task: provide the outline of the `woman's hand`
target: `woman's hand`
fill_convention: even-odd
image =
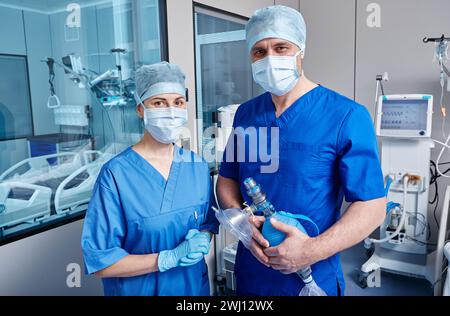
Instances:
[[[158,257],[158,263],[159,271],[163,272],[179,266],[189,266],[194,264],[201,260],[204,255],[208,254],[210,247],[210,237],[208,233],[201,233],[195,229],[189,231],[185,238],[186,239],[174,249],[170,250],[161,251]]]

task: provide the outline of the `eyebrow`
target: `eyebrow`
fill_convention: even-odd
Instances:
[[[286,41],[280,41],[282,42],[278,42],[273,45],[274,46],[291,46],[292,44],[290,42]]]
[[[257,51],[258,50],[265,49],[265,47],[260,46],[256,46],[256,44],[252,49],[252,51]]]
[[[285,46],[289,46],[289,47],[293,44],[288,41],[282,40],[273,44],[274,47]],[[256,46],[256,45],[252,48],[252,52],[255,52],[259,50],[266,50],[266,48],[261,46]]]
[[[168,102],[167,101],[167,100],[163,98],[155,98],[151,100],[151,102],[160,101]]]

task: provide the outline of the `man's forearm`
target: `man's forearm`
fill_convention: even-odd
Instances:
[[[313,239],[312,243],[312,247],[314,262],[323,260],[354,245],[363,240],[372,233],[375,229],[379,227],[385,218],[386,210],[386,202],[385,198],[378,199],[364,202],[353,202],[338,222],[337,222],[324,233]]]
[[[225,209],[232,208],[242,208],[242,199],[239,188],[239,183],[231,179],[219,176],[217,184],[217,193],[219,202],[221,208]]]

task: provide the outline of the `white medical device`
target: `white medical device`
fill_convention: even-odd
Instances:
[[[428,194],[430,175],[429,169],[432,144],[431,138],[433,97],[429,95],[391,95],[379,97],[377,113],[377,135],[381,137],[381,162],[383,174],[386,181],[392,181],[387,197],[389,201],[400,204],[400,208],[404,208],[406,212],[405,222],[399,234],[387,242],[380,244],[383,249],[395,250],[403,253],[424,255],[428,252],[426,247],[428,230],[427,222]],[[393,209],[387,216],[388,218],[381,227],[381,238],[385,238],[394,232],[398,225],[394,221],[399,221],[401,210]],[[405,182],[405,176],[409,176],[410,183],[406,183],[407,193],[404,192]]]
[[[429,95],[419,95],[413,94],[411,95],[397,95],[381,96],[378,102],[376,128],[377,135],[383,137],[408,138],[431,138],[433,103],[433,96]]]
[[[426,278],[431,284],[435,284],[440,276],[440,270],[436,262],[437,251],[428,248],[430,234],[428,222],[428,215],[431,150],[434,146],[431,136],[433,108],[433,99],[432,95],[412,94],[409,95],[384,95],[379,97],[377,106],[376,123],[376,133],[381,139],[381,165],[386,184],[390,187],[386,194],[388,202],[386,219],[380,228],[380,239],[366,239],[365,243],[366,249],[372,247],[373,253],[368,261],[362,265],[359,281],[362,286],[368,286],[367,279],[372,272],[381,269],[385,271],[411,276]]]
[[[216,155],[216,161],[221,161],[224,152],[227,144],[228,139],[233,131],[233,124],[235,115],[240,105],[235,103],[234,105],[230,105],[222,107],[218,109],[218,127],[216,135],[215,143],[216,151],[215,149]]]

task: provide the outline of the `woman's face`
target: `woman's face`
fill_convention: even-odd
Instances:
[[[157,108],[163,108],[174,107],[183,109],[187,108],[186,100],[184,96],[177,94],[163,94],[155,96],[148,99],[144,100],[143,104],[146,109]],[[144,118],[144,109],[142,106],[138,106],[137,111],[140,118]]]

